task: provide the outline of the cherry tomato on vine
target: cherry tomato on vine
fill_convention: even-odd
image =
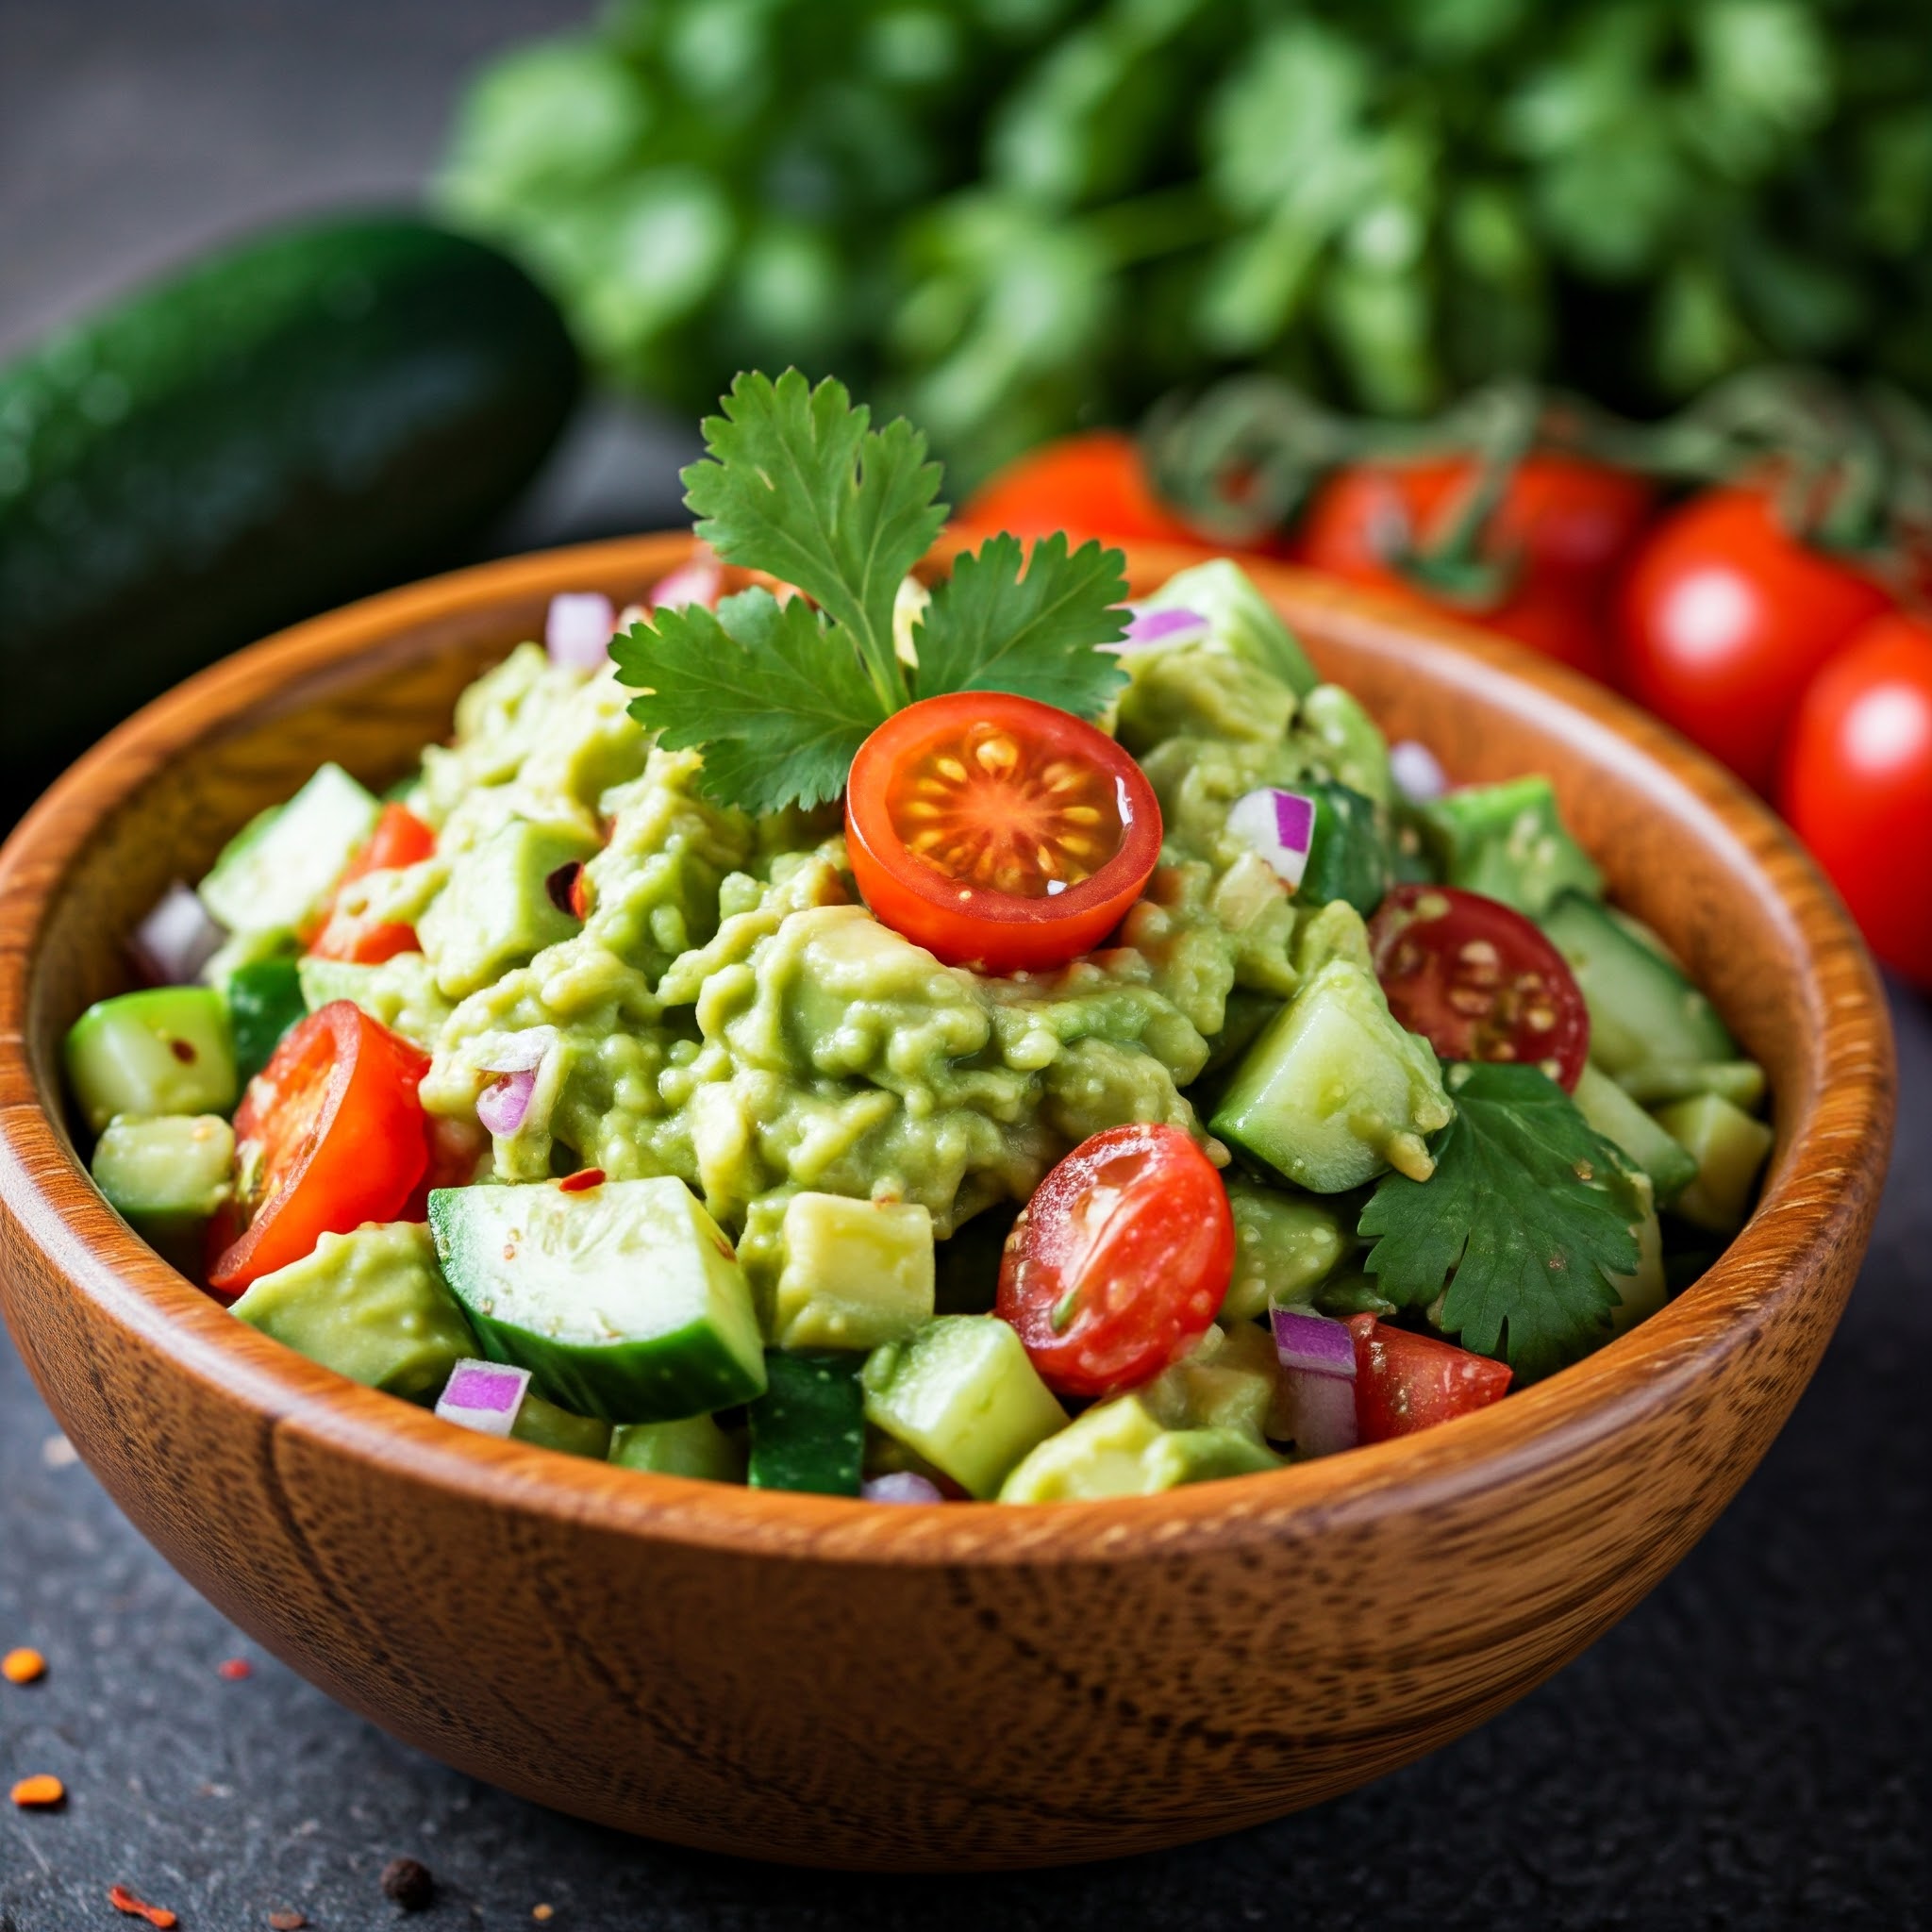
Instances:
[[[311,956],[367,964],[379,963],[401,953],[419,950],[417,935],[407,923],[375,921],[353,917],[340,906],[343,889],[375,872],[409,866],[434,855],[437,838],[432,828],[397,802],[385,805],[370,839],[344,870],[322,925],[308,950]]]
[[[1890,594],[1867,575],[1792,539],[1780,525],[1772,501],[1760,491],[1725,488],[1696,497],[1664,519],[1634,558],[1622,586],[1618,624],[1620,680],[1635,697],[1762,792],[1770,791],[1776,775],[1780,745],[1794,708],[1812,675],[1857,630],[1891,606]]]
[[[1168,542],[1203,545],[1205,539],[1157,500],[1134,439],[1118,431],[1101,430],[1066,437],[1038,447],[998,472],[969,499],[959,513],[959,522],[973,528],[1004,530],[1027,540],[1065,531],[1073,543],[1093,537],[1110,541]]]
[[[1374,962],[1392,1014],[1407,1028],[1426,1038],[1443,1059],[1504,1061],[1540,1066],[1565,1089],[1573,1091],[1587,1060],[1590,1034],[1588,1007],[1567,962],[1539,929],[1514,909],[1484,895],[1446,886],[1407,883],[1390,891],[1369,925]]]
[[[1878,958],[1922,985],[1932,989],[1932,621],[1899,612],[1886,614],[1866,626],[1814,677],[1798,707],[1786,745],[1780,808],[1835,884]]]
[[[1233,1267],[1236,1239],[1224,1187],[1213,1164],[1183,1130],[1164,1124],[1128,1124],[1094,1135],[1064,1158],[1042,1180],[1008,1238],[1000,1274],[996,1313],[1015,1328],[1044,1382],[1062,1394],[1104,1395],[1145,1382],[1186,1354],[1210,1325],[1226,1293]]]
[[[998,692],[967,692],[924,699],[901,710],[872,733],[855,758],[848,780],[846,820],[849,862],[866,903],[880,921],[951,964],[974,963],[995,974],[1058,966],[1100,943],[1137,900],[1158,857],[1162,832],[1158,805],[1141,769],[1113,740],[1073,715],[1029,699]]]
[[[1433,590],[1401,567],[1401,557],[1440,541],[1476,476],[1475,460],[1459,457],[1408,464],[1358,464],[1341,469],[1315,492],[1289,545],[1295,561],[1498,632],[1594,676],[1607,675],[1608,641],[1602,606],[1610,581],[1630,553],[1650,515],[1653,498],[1649,485],[1635,475],[1581,458],[1541,452],[1526,457],[1514,472],[1484,533],[1481,558],[1505,570],[1507,588],[1489,605],[1471,605]]]

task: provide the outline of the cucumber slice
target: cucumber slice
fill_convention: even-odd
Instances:
[[[1773,1129],[1716,1094],[1703,1094],[1673,1104],[1659,1111],[1657,1121],[1697,1161],[1696,1178],[1677,1195],[1673,1210],[1697,1226],[1726,1235],[1741,1226],[1748,1211],[1758,1173],[1774,1142]]]
[[[1569,891],[1592,903],[1602,891],[1601,873],[1563,826],[1548,779],[1530,775],[1496,785],[1459,788],[1416,808],[1419,826],[1448,884],[1496,899],[1535,919],[1541,919],[1559,895]]]
[[[1318,780],[1306,782],[1299,788],[1315,801],[1314,825],[1306,869],[1295,894],[1298,905],[1320,906],[1337,901],[1346,902],[1366,918],[1379,906],[1390,885],[1389,856],[1371,799],[1342,784]]]
[[[381,808],[375,797],[338,765],[325,763],[287,803],[258,815],[226,845],[198,890],[205,906],[230,932],[258,932],[279,928],[301,929],[320,915],[351,858],[369,839]]]
[[[1678,1065],[1736,1060],[1737,1045],[1707,998],[1680,971],[1624,929],[1606,908],[1576,893],[1563,893],[1541,920],[1542,928],[1570,965],[1585,996],[1591,1019],[1591,1060],[1619,1078],[1633,1069],[1657,1063]]]
[[[708,1414],[667,1422],[621,1425],[613,1431],[608,1458],[613,1465],[635,1470],[724,1482],[741,1482],[745,1475],[744,1449]]]
[[[228,976],[224,987],[239,1086],[243,1089],[264,1068],[283,1036],[308,1012],[296,959],[275,958],[245,965]]]
[[[1591,1127],[1622,1150],[1651,1180],[1658,1205],[1668,1206],[1697,1174],[1697,1160],[1616,1083],[1597,1068],[1587,1064],[1574,1092],[1574,1103]]]
[[[1619,1086],[1641,1107],[1651,1108],[1706,1093],[1714,1094],[1749,1112],[1761,1104],[1767,1088],[1763,1069],[1752,1060],[1734,1060],[1695,1065],[1645,1064],[1633,1068],[1617,1077]]]
[[[863,1358],[848,1354],[808,1354],[773,1351],[766,1356],[767,1390],[749,1408],[750,1449],[748,1480],[752,1487],[854,1496],[859,1493],[865,1441],[864,1394],[859,1376]]]
[[[149,1242],[185,1272],[193,1272],[202,1229],[232,1194],[235,1142],[229,1124],[216,1115],[110,1121],[92,1153],[92,1174],[107,1200]]]
[[[680,1180],[663,1177],[612,1182],[571,1192],[554,1184],[476,1186],[431,1192],[428,1216],[444,1272],[489,1357],[529,1369],[541,1394],[567,1408],[613,1423],[670,1421],[744,1402],[767,1386],[762,1344],[745,1276],[727,1239]]]
[[[116,1116],[226,1114],[240,1094],[225,1006],[220,994],[208,987],[168,987],[121,995],[91,1006],[70,1030],[64,1042],[67,1077],[90,1128],[98,1134]]]
[[[1009,1472],[1040,1442],[1066,1425],[1066,1414],[1036,1372],[1015,1330],[995,1316],[939,1317],[907,1341],[886,1344],[867,1358],[862,1373],[865,1418],[982,1500],[993,1496]]]

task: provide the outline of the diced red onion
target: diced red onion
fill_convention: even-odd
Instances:
[[[1391,745],[1390,752],[1391,769],[1396,786],[1409,801],[1419,804],[1428,803],[1443,795],[1449,788],[1447,776],[1434,754],[1420,741],[1404,740]]]
[[[458,1361],[435,1407],[436,1416],[491,1436],[508,1438],[531,1379],[529,1371],[493,1362],[467,1358]]]
[[[1315,800],[1302,793],[1267,787],[1245,794],[1228,810],[1227,830],[1255,848],[1276,876],[1291,888],[1298,887],[1304,876],[1312,841],[1315,821]]]
[[[1352,1332],[1345,1323],[1307,1311],[1275,1306],[1270,1309],[1271,1325],[1277,1353],[1284,1367],[1351,1378],[1357,1374]]]
[[[715,558],[700,556],[692,558],[661,579],[648,594],[649,608],[679,608],[696,605],[714,609],[720,599],[724,585],[723,567]]]
[[[615,612],[609,598],[598,592],[566,592],[554,595],[549,607],[545,629],[545,647],[553,663],[577,670],[596,671],[607,661],[615,624]]]
[[[226,936],[194,891],[177,880],[137,926],[128,944],[137,963],[146,976],[158,985],[184,985],[192,983]]]
[[[507,1136],[514,1133],[521,1124],[528,1109],[536,1082],[536,1069],[530,1068],[504,1074],[483,1089],[476,1099],[476,1114],[479,1123],[494,1136]]]
[[[865,1500],[883,1503],[912,1504],[941,1503],[944,1500],[942,1492],[926,1477],[911,1472],[892,1472],[861,1483],[861,1495]]]
[[[1198,612],[1183,608],[1151,608],[1130,606],[1130,616],[1123,641],[1101,647],[1120,655],[1153,648],[1175,648],[1204,641],[1210,629],[1208,618]]]
[[[1304,1369],[1285,1368],[1281,1384],[1282,1407],[1288,1434],[1303,1456],[1319,1457],[1356,1447],[1358,1438],[1354,1379]]]

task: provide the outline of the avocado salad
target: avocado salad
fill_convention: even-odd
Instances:
[[[246,1323],[328,1368],[475,1429],[637,1470],[899,1502],[1103,1498],[1267,1470],[1453,1420],[1580,1358],[1663,1305],[1741,1225],[1771,1142],[1761,1074],[1656,935],[1610,905],[1543,777],[1452,787],[1421,744],[1390,745],[1350,692],[1323,680],[1258,587],[1231,560],[1204,561],[1130,603],[1118,551],[995,535],[926,580],[945,510],[920,436],[791,373],[740,377],[685,478],[700,543],[641,608],[575,592],[458,700],[452,736],[379,795],[334,762],[237,833],[198,887],[175,886],[132,937],[148,986],[91,1007],[67,1036],[66,1071],[100,1191],[137,1231]]]

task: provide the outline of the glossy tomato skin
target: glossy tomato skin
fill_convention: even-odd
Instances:
[[[1312,497],[1289,549],[1296,561],[1497,632],[1595,677],[1608,675],[1608,640],[1603,608],[1608,587],[1629,556],[1651,513],[1654,494],[1642,479],[1580,458],[1535,453],[1519,464],[1491,523],[1485,547],[1490,560],[1514,564],[1514,579],[1497,601],[1476,608],[1433,592],[1396,566],[1395,556],[1440,535],[1473,481],[1475,465],[1467,458],[1398,465],[1354,465],[1334,473]]]
[[[398,803],[386,803],[370,840],[345,869],[320,931],[308,946],[310,956],[367,964],[380,963],[400,954],[420,949],[417,935],[408,923],[357,920],[338,908],[343,888],[377,871],[403,868],[433,856],[437,845],[434,830]]]
[[[1225,1189],[1214,1165],[1184,1131],[1165,1124],[1127,1124],[1091,1137],[1049,1171],[1014,1225],[1003,1255],[996,1312],[1017,1331],[1041,1378],[1058,1392],[1079,1397],[1106,1395],[1143,1384],[1187,1353],[1205,1333],[1224,1301],[1234,1266],[1235,1236]]]
[[[850,769],[846,807],[847,858],[867,906],[881,922],[951,964],[969,964],[993,974],[1053,969],[1101,943],[1136,902],[1158,858],[1162,830],[1158,803],[1139,765],[1112,740],[1070,713],[1005,692],[966,692],[923,700],[897,712],[868,738]],[[1094,874],[1055,895],[1028,896],[970,884],[914,856],[892,819],[910,774],[937,747],[985,725],[998,726],[1032,759],[1065,758],[1104,776],[1113,787],[1122,826],[1119,847]]]
[[[1567,961],[1541,932],[1515,909],[1487,896],[1447,886],[1407,884],[1392,887],[1369,924],[1369,938],[1375,969],[1393,1015],[1405,1027],[1428,1039],[1441,1058],[1450,1060],[1498,1060],[1541,1066],[1567,1091],[1574,1091],[1589,1056],[1589,1008]]]
[[[973,530],[1004,530],[1025,540],[1064,531],[1074,544],[1092,537],[1108,541],[1206,545],[1202,536],[1162,505],[1154,494],[1134,439],[1119,431],[1100,430],[1061,438],[1033,450],[998,472],[971,497],[959,513],[959,522]]]
[[[1779,804],[1786,817],[1828,874],[1880,958],[1923,987],[1932,989],[1932,621],[1900,612],[1882,616],[1860,631],[1813,679],[1800,703],[1788,739]]]
[[[1759,791],[1770,792],[1778,770],[1782,740],[1799,699],[1813,675],[1852,635],[1890,608],[1892,600],[1883,587],[1848,566],[1786,535],[1765,492],[1740,488],[1714,491],[1695,498],[1665,517],[1634,558],[1622,585],[1618,607],[1618,676],[1632,695]]]
[[[397,1220],[428,1164],[431,1141],[417,1092],[430,1058],[344,1000],[321,1008],[291,1031],[247,1091],[234,1119],[237,1141],[244,1158],[259,1157],[259,1179],[247,1226],[210,1267],[210,1286],[220,1294],[236,1295],[255,1280],[310,1254],[323,1232],[347,1233],[364,1223]]]
[[[1406,1436],[1488,1406],[1506,1394],[1512,1377],[1510,1367],[1435,1338],[1391,1326],[1367,1312],[1349,1319],[1355,1350],[1357,1419],[1359,1441],[1367,1443]]]

